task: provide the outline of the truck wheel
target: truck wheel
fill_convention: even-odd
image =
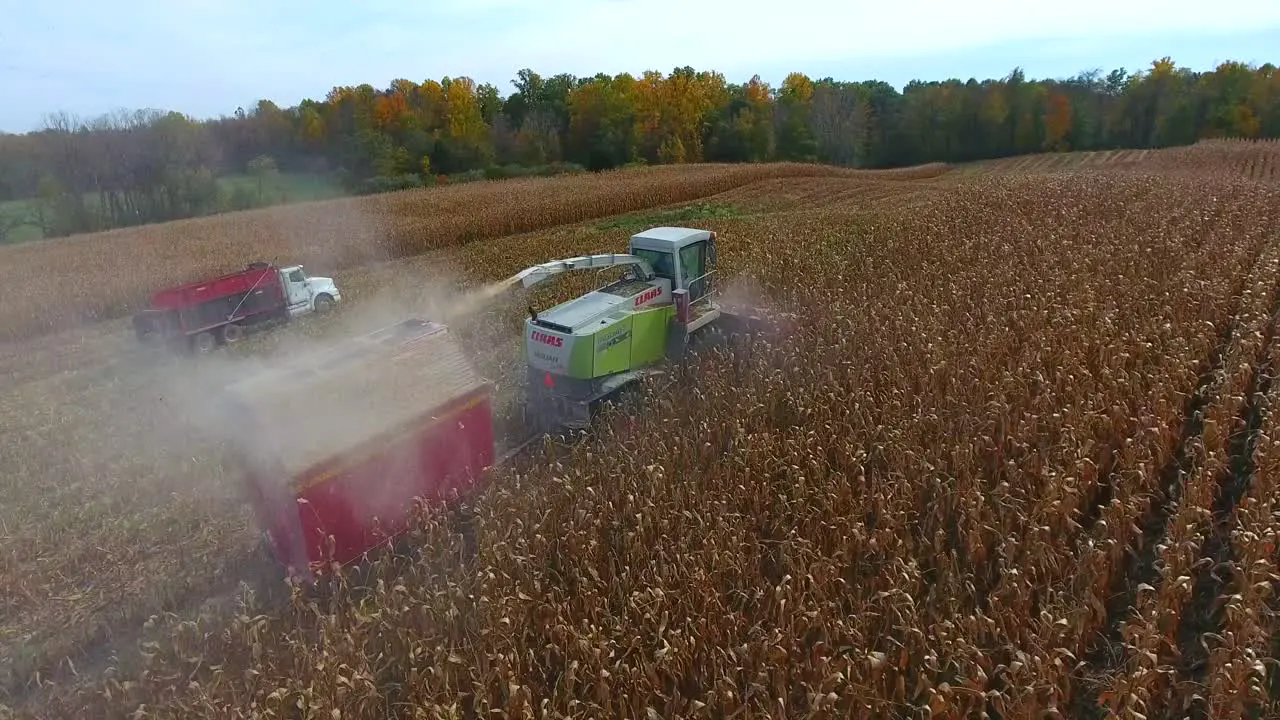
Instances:
[[[314,304],[314,308],[317,314],[326,314],[332,310],[335,304],[333,298],[327,294],[321,294],[315,298]]]
[[[238,324],[231,324],[223,327],[221,333],[223,341],[228,344],[236,342],[242,338],[244,334],[244,327]]]
[[[211,352],[216,346],[217,342],[215,337],[212,332],[205,331],[196,335],[192,341],[192,349],[199,354],[205,354]]]

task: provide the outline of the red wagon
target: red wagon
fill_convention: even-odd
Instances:
[[[478,375],[443,324],[410,320],[258,375],[231,387],[238,418],[236,440],[243,458],[251,501],[278,562],[309,578],[311,562],[352,562],[407,529],[413,506],[418,499],[437,507],[476,491],[483,469],[493,464],[495,451],[489,384]]]

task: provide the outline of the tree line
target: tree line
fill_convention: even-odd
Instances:
[[[348,192],[358,193],[521,174],[607,169],[636,163],[811,161],[881,169],[935,161],[960,162],[1037,152],[1165,147],[1216,137],[1280,137],[1280,74],[1271,63],[1259,67],[1231,61],[1203,73],[1177,66],[1166,56],[1139,72],[1090,70],[1064,80],[1028,80],[1018,68],[1002,79],[911,82],[901,92],[883,81],[850,82],[791,73],[776,89],[756,76],[741,84],[728,83],[722,74],[685,67],[666,73],[544,77],[526,68],[512,82],[516,90],[504,98],[497,87],[464,77],[418,82],[400,78],[381,90],[369,85],[336,87],[322,100],[307,100],[285,109],[268,100],[217,119],[197,120],[176,112],[121,112],[86,121],[56,114],[36,133],[0,136],[0,200],[33,199],[26,222],[39,222],[47,236],[172,219],[269,203],[262,186],[281,171],[322,174],[334,178]],[[258,181],[229,191],[217,183],[220,175],[248,173]]]

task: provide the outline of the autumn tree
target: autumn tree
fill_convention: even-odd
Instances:
[[[1254,138],[1261,134],[1263,113],[1267,87],[1256,85],[1258,78],[1265,76],[1238,62],[1224,62],[1217,66],[1214,71],[1201,77],[1197,90],[1201,102],[1206,108],[1203,133],[1215,137],[1239,137]]]
[[[550,166],[565,159],[596,171],[635,162],[717,162],[816,161],[858,167],[890,167],[934,161],[960,162],[1032,152],[1170,146],[1212,137],[1280,137],[1280,74],[1274,66],[1225,61],[1208,72],[1195,72],[1164,57],[1139,72],[1088,70],[1065,80],[1030,80],[1018,67],[1001,79],[953,78],[910,82],[902,91],[882,81],[813,80],[799,71],[787,75],[776,89],[758,76],[733,84],[718,72],[691,68],[578,78],[569,74],[543,75],[527,67],[518,72],[506,97],[492,84],[478,85],[469,78],[395,79],[382,89],[366,84],[335,87],[323,97],[284,107],[264,99],[215,119],[201,120],[163,111],[118,112],[87,120],[55,114],[39,132],[0,136],[0,200],[29,200],[27,219],[48,234],[62,234],[194,215],[275,201],[258,158],[271,157],[278,172],[326,173],[358,192],[434,183],[436,174],[479,176],[507,172],[496,165]],[[219,176],[247,173],[262,184],[239,182],[219,185]]]
[[[1072,108],[1069,99],[1066,94],[1060,91],[1055,91],[1050,94],[1043,122],[1045,130],[1044,149],[1052,151],[1065,151],[1070,149],[1068,138],[1072,128]]]
[[[467,77],[451,78],[446,77],[441,82],[444,110],[444,125],[432,155],[432,164],[438,171],[453,172],[482,167],[491,159],[492,149],[490,145],[488,128],[484,122],[480,102],[474,81]]]
[[[659,149],[663,141],[663,115],[665,99],[665,79],[661,72],[655,71],[646,71],[632,86],[634,129],[639,155],[648,162],[655,163],[659,161]]]

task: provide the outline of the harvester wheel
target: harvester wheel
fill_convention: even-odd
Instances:
[[[217,346],[217,341],[212,332],[205,331],[196,335],[192,340],[192,349],[198,354],[205,354],[210,352]]]

